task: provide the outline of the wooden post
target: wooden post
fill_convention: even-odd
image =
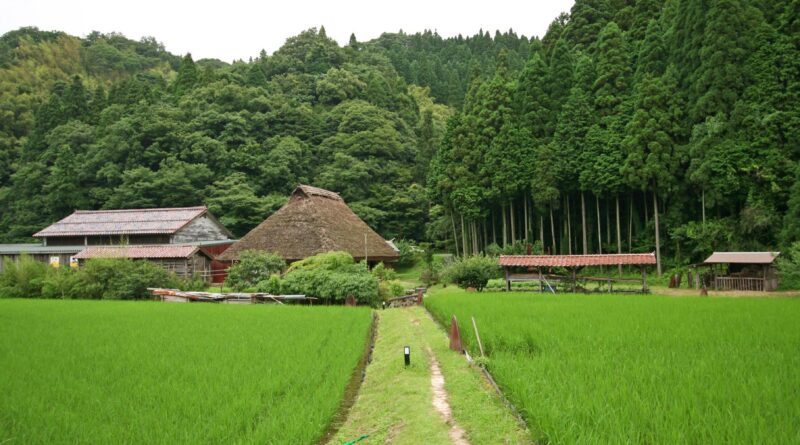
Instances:
[[[542,274],[541,267],[538,268],[539,281],[540,289],[540,293],[541,293],[545,290],[543,289]]]
[[[508,267],[504,267],[505,276],[506,284],[506,289],[509,293],[511,291],[511,287],[510,276]]]
[[[478,343],[480,352],[482,357],[485,355],[481,340],[479,334],[478,330],[474,316],[472,317],[471,318],[476,337],[477,343]]]
[[[449,349],[459,352],[463,352],[463,349],[456,317],[457,316],[453,315],[451,321],[450,338],[450,342]]]
[[[645,266],[641,266],[642,278],[642,293],[646,293],[648,289],[647,286],[647,277],[646,268]]]
[[[572,267],[574,268],[571,268],[572,274],[573,287],[572,289],[573,293],[576,293],[577,291],[576,269],[576,268]]]

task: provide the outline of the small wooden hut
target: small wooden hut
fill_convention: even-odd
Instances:
[[[555,293],[558,288],[564,291],[575,292],[586,291],[588,282],[596,282],[598,290],[613,292],[615,283],[630,281],[641,283],[641,288],[635,291],[644,293],[648,292],[646,277],[646,266],[656,265],[655,253],[647,254],[601,254],[579,255],[501,255],[498,261],[505,273],[506,290],[510,291],[512,282],[519,282],[532,281],[538,282],[540,291],[549,291]],[[594,266],[620,266],[629,265],[639,266],[641,270],[641,280],[624,279],[613,277],[611,267],[607,269],[609,275],[602,277],[578,277],[577,274],[582,268]],[[551,272],[556,269],[567,269],[567,275],[558,275]]]
[[[391,263],[399,259],[399,253],[383,238],[372,229],[352,211],[337,193],[315,187],[300,185],[294,191],[286,204],[219,256],[220,261],[237,261],[241,252],[248,250],[269,251],[280,255],[289,262],[297,261],[320,253],[332,251],[347,251],[357,260],[366,260],[371,263],[382,262]]]
[[[780,253],[776,252],[715,252],[701,264],[709,268],[709,272],[705,274],[702,279],[706,286],[710,286],[715,290],[763,291],[777,290],[778,285],[777,271],[774,262]]]

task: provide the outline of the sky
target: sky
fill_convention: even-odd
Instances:
[[[104,33],[119,32],[135,40],[150,35],[163,43],[168,51],[180,55],[190,52],[195,60],[203,58],[215,58],[228,62],[257,56],[262,48],[270,54],[279,48],[286,39],[312,27],[324,26],[328,35],[343,45],[347,43],[353,32],[360,42],[378,37],[381,33],[403,31],[409,34],[431,28],[444,37],[475,34],[479,29],[507,31],[510,27],[518,34],[541,37],[552,20],[561,12],[569,12],[573,0],[547,0],[515,1],[503,0],[463,1],[409,0],[390,2],[359,0],[321,1],[293,0],[249,2],[240,0],[196,1],[143,0],[119,2],[112,0],[8,0],[0,17],[0,34],[25,26],[35,26],[43,30],[57,30],[82,37],[96,30]]]

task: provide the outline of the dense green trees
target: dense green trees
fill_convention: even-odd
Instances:
[[[657,251],[668,267],[698,260],[710,249],[781,249],[798,240],[800,133],[800,50],[796,2],[757,3],[747,0],[685,0],[621,2],[577,0],[570,14],[557,16],[541,39],[519,36],[512,31],[443,38],[434,32],[386,34],[365,43],[352,36],[344,48],[328,37],[322,28],[303,31],[270,56],[264,51],[249,63],[181,58],[170,54],[152,37],[133,42],[117,34],[92,33],[84,39],[26,28],[0,36],[0,206],[0,238],[18,241],[77,208],[207,204],[239,236],[280,206],[297,183],[307,182],[339,191],[356,212],[384,236],[430,240],[458,254],[480,253],[492,244],[520,253],[531,242],[551,253]]]
[[[433,164],[429,184],[433,200],[450,210],[453,228],[449,236],[464,246],[477,244],[480,251],[498,238],[472,229],[474,220],[488,228],[502,223],[501,246],[521,238],[540,241],[549,252],[656,251],[671,266],[699,260],[711,249],[773,249],[790,244],[798,236],[792,219],[797,207],[798,128],[797,107],[800,76],[796,27],[789,4],[769,9],[745,0],[673,0],[661,7],[655,2],[616,2],[577,0],[570,15],[554,21],[541,41],[531,40],[528,59],[507,92],[516,106],[499,121],[480,120],[491,110],[473,100],[496,84],[497,74],[484,74],[473,80],[460,113],[453,119]],[[489,177],[493,180],[468,196],[480,196],[467,208],[455,204],[460,196]],[[471,159],[481,153],[483,170],[476,170]],[[445,236],[443,221],[432,221],[439,236]],[[520,188],[517,177],[529,178]],[[459,153],[467,146],[470,156]]]

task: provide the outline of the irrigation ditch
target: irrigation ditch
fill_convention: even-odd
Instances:
[[[319,445],[323,445],[330,442],[347,419],[350,410],[355,403],[361,386],[366,376],[366,368],[371,362],[376,339],[379,320],[379,316],[377,311],[372,310],[372,321],[368,334],[368,341],[366,342],[364,352],[356,367],[346,387],[342,403],[333,417],[329,426],[318,442]]]

